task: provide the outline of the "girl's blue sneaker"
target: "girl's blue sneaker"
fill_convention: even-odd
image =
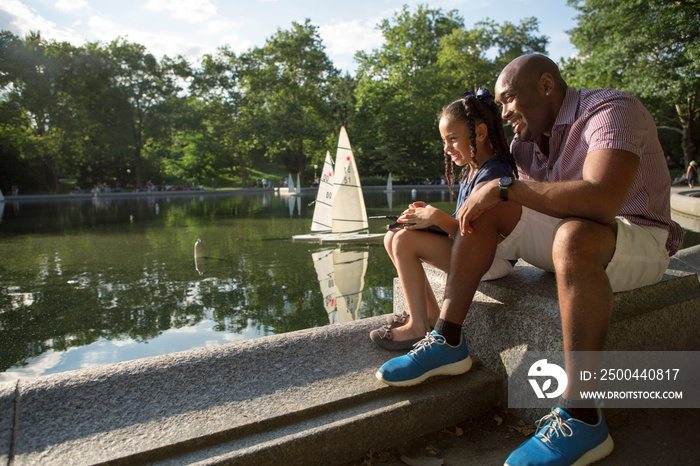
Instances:
[[[415,348],[407,354],[393,359],[385,363],[376,374],[377,379],[392,386],[408,386],[417,384],[432,376],[439,375],[458,375],[467,372],[471,367],[472,363],[464,336],[460,335],[460,343],[456,346],[448,345],[443,336],[434,330],[426,334],[426,338],[415,344]]]

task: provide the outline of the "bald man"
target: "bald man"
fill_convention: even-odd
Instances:
[[[481,278],[496,256],[510,261],[521,258],[531,264],[556,274],[566,361],[570,382],[581,368],[590,368],[596,361],[573,359],[573,355],[603,350],[613,304],[613,292],[633,289],[659,281],[682,241],[682,230],[670,217],[670,178],[653,118],[638,100],[627,94],[609,89],[575,90],[567,86],[555,63],[543,55],[531,54],[516,58],[501,71],[494,90],[504,118],[513,128],[516,136],[510,147],[519,169],[520,179],[493,180],[471,195],[459,211],[461,235],[455,241],[441,314],[434,330],[407,355],[387,361],[377,373],[377,378],[392,386],[412,385],[434,375],[453,375],[466,372],[471,364],[461,328]],[[513,452],[505,463],[511,466],[541,464],[588,464],[608,455],[613,447],[602,412],[591,403],[578,400],[578,385],[571,383],[536,435]]]

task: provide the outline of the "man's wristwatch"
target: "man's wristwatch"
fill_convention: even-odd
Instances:
[[[503,201],[508,201],[508,189],[511,184],[512,184],[513,180],[513,178],[507,176],[503,176],[499,181],[499,186],[500,196]]]

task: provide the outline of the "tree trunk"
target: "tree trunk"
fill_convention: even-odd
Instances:
[[[695,146],[692,139],[692,130],[694,122],[695,111],[694,104],[694,100],[692,96],[688,96],[687,114],[684,114],[683,110],[679,104],[675,105],[682,127],[682,145],[684,156],[684,165],[686,169],[691,161],[695,159]]]
[[[51,161],[52,169],[52,176],[55,190],[56,194],[60,194],[60,182],[58,173],[59,171],[58,162],[58,158],[57,156],[53,156]]]
[[[246,188],[247,186],[247,171],[246,169],[245,158],[242,152],[243,151],[238,151],[238,157],[239,163],[242,188]]]

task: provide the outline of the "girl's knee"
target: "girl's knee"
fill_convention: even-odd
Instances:
[[[404,230],[393,229],[388,231],[384,237],[384,245],[389,257],[393,260],[396,247],[395,240],[396,242],[396,235]]]

